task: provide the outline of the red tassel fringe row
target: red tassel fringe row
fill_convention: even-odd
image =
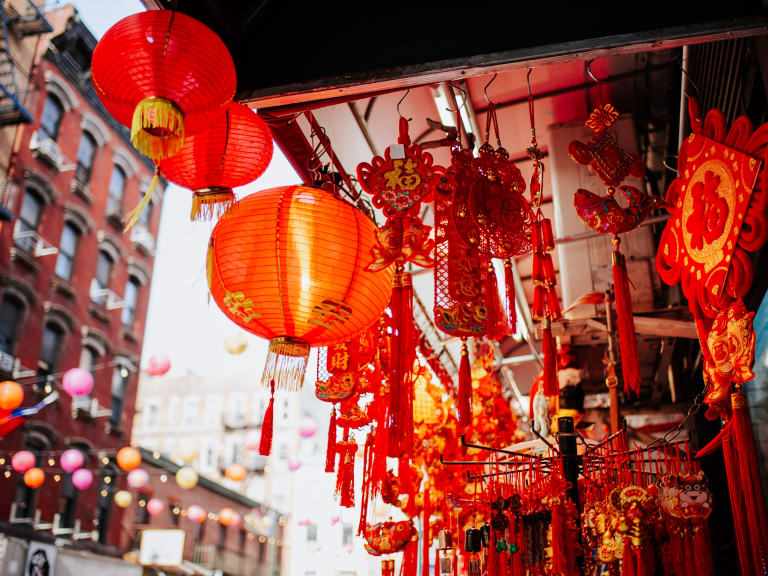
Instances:
[[[274,403],[275,383],[273,379],[270,384],[271,390],[271,397],[263,419],[259,447],[259,454],[265,456],[271,455],[273,432],[273,423]]]

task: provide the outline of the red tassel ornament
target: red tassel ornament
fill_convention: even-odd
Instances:
[[[405,548],[403,552],[403,558],[401,566],[400,576],[417,576],[418,558],[418,539],[412,539]]]
[[[507,319],[501,304],[495,269],[491,260],[489,263],[484,279],[484,292],[486,313],[487,337],[493,340],[500,340],[509,335],[510,335]]]
[[[616,249],[613,253],[613,272],[619,345],[621,357],[621,362],[625,392],[632,391],[635,395],[639,394],[641,379],[639,372],[639,360],[635,334],[635,328],[633,318],[631,297],[624,255],[618,250],[620,239],[614,238]]]
[[[347,508],[354,508],[354,461],[357,450],[357,445],[353,438],[336,443],[340,456],[339,465],[337,473],[336,493],[340,498],[340,506]]]
[[[516,324],[517,320],[516,311],[516,305],[514,279],[511,260],[506,260],[504,265],[505,281],[505,299],[508,333],[511,335],[516,333]]]
[[[470,426],[472,422],[472,408],[471,404],[472,388],[471,369],[468,354],[467,344],[464,338],[462,342],[461,357],[459,369],[459,382],[457,403],[459,423],[462,428]]]
[[[262,423],[261,436],[259,446],[259,454],[265,456],[271,455],[273,432],[273,421],[274,403],[275,383],[273,379],[270,383],[271,393],[271,397]]]
[[[325,473],[331,473],[335,471],[336,451],[336,438],[337,434],[336,423],[336,411],[335,404],[332,404],[332,412],[329,425],[326,456]]]
[[[391,353],[389,370],[391,422],[389,429],[390,452],[398,454],[410,454],[413,446],[413,383],[411,379],[415,357],[415,336],[413,316],[413,292],[411,275],[408,271],[400,270],[393,276],[393,289],[390,307],[392,312],[394,333],[392,337]]]

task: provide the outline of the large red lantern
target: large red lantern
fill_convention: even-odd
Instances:
[[[250,183],[263,174],[270,162],[273,151],[272,137],[268,126],[258,115],[246,106],[233,101],[229,105],[212,116],[209,127],[206,131],[189,137],[180,151],[160,163],[160,171],[170,181],[194,191],[191,220],[218,218],[235,202],[233,188]]]
[[[200,132],[207,128],[210,114],[232,101],[236,86],[236,75],[233,60],[222,40],[204,24],[182,13],[168,10],[151,10],[131,15],[119,21],[106,32],[93,51],[91,66],[94,87],[102,103],[117,121],[131,128],[131,140],[136,149],[157,162],[176,153],[184,144],[185,135]],[[131,227],[150,198],[158,178],[158,173],[138,206],[126,217],[126,229]]]
[[[221,310],[234,322],[246,330],[270,340],[269,352],[262,380],[265,385],[274,380],[275,387],[296,389],[301,386],[311,346],[325,346],[347,341],[377,321],[390,300],[392,267],[373,273],[367,270],[372,259],[371,250],[375,243],[376,226],[363,213],[325,191],[305,186],[287,186],[260,191],[238,201],[234,209],[219,220],[212,233],[208,249],[207,268],[210,291]]]

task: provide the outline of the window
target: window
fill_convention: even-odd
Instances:
[[[18,518],[32,518],[34,515],[34,510],[36,502],[37,489],[30,488],[23,482],[23,476],[21,476],[18,482],[15,499],[15,516]],[[37,434],[30,434],[26,437],[23,449],[32,452],[35,456],[37,467],[42,463],[42,452],[49,448],[49,443],[41,436]]]
[[[150,519],[146,504],[151,498],[150,494],[141,491],[137,493],[136,504],[135,524],[149,524]]]
[[[109,194],[107,204],[107,215],[122,215],[122,208],[124,191],[127,178],[125,172],[119,166],[115,165],[112,171],[109,186]]]
[[[316,543],[318,535],[317,532],[317,525],[312,523],[307,525],[306,539],[308,543]]]
[[[63,229],[55,268],[55,272],[58,277],[65,280],[70,281],[73,273],[75,258],[80,238],[80,230],[70,223],[66,223]]]
[[[241,439],[230,436],[228,436],[226,442],[227,446],[226,459],[226,465],[239,462],[241,459],[243,445]]]
[[[44,106],[41,118],[40,129],[43,134],[49,139],[56,141],[58,136],[60,125],[64,110],[63,106],[58,98],[52,94],[48,94]]]
[[[182,424],[185,426],[191,426],[197,423],[199,415],[199,398],[196,396],[188,396],[184,398],[184,402],[182,418]]]
[[[125,305],[122,309],[121,319],[123,326],[132,327],[135,319],[140,284],[136,278],[130,277],[126,285],[124,299]]]
[[[98,532],[98,542],[102,544],[106,544],[109,530],[109,523],[115,483],[116,468],[110,463],[102,469],[100,486],[98,495],[96,516],[94,524]]]
[[[208,395],[205,400],[205,405],[204,424],[207,426],[214,426],[218,427],[221,423],[222,401],[221,396],[215,395]]]
[[[42,341],[42,345],[38,365],[39,363],[38,375],[48,378],[56,371],[63,339],[63,330],[57,324],[45,324]]]
[[[77,155],[77,165],[75,173],[75,179],[79,182],[85,184],[89,182],[97,145],[96,141],[92,135],[88,132],[84,131],[81,138]]]
[[[211,471],[217,469],[218,459],[218,446],[216,442],[207,439],[202,446],[201,455],[201,469]]]
[[[351,546],[353,542],[353,526],[349,524],[344,524],[342,530],[342,546]]]
[[[93,287],[96,294],[92,296],[92,301],[103,304],[107,302],[107,295],[100,292],[108,289],[113,262],[111,256],[103,250],[99,252],[95,276],[93,280]]]
[[[245,410],[246,398],[244,394],[240,393],[232,393],[229,397],[228,424],[233,427],[243,427],[245,424]]]
[[[144,225],[149,230],[151,218],[153,205],[153,203],[151,200],[142,210],[139,215],[138,219],[138,223]]]
[[[280,461],[286,461],[288,457],[288,448],[287,444],[280,444],[278,457]]]
[[[14,229],[15,242],[16,246],[28,252],[34,252],[36,241],[36,236],[40,221],[44,204],[41,198],[36,194],[28,189],[25,194],[23,199],[20,214]]]
[[[21,302],[15,298],[9,295],[4,295],[0,307],[0,351],[13,356],[15,351],[23,310],[23,306]]]
[[[169,398],[168,409],[168,413],[167,418],[168,424],[176,424],[178,420],[179,415],[180,401],[179,397],[174,395]]]
[[[124,404],[125,389],[129,373],[125,367],[121,366],[115,366],[112,377],[111,396],[111,404],[110,408],[112,413],[109,419],[110,424],[115,427],[120,428]]]
[[[254,395],[253,412],[253,421],[254,425],[260,426],[262,423],[266,409],[269,401],[258,393]]]
[[[159,423],[159,419],[160,405],[158,401],[154,400],[155,401],[145,401],[144,405],[143,426],[145,429],[149,429],[157,427]]]
[[[289,419],[290,413],[290,399],[285,397],[282,401],[282,410],[281,414],[282,418],[283,421],[287,421]]]

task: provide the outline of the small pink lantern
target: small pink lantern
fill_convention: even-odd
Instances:
[[[88,395],[92,392],[94,385],[94,380],[92,374],[87,370],[80,368],[72,368],[65,373],[63,377],[63,388],[69,395],[75,397]]]
[[[73,472],[72,477],[72,484],[79,490],[85,490],[90,487],[93,481],[93,475],[90,470],[81,468]]]
[[[302,418],[299,428],[299,433],[302,438],[309,438],[313,436],[316,432],[318,427],[317,421],[313,418],[307,416],[307,417]]]
[[[14,471],[18,473],[22,474],[32,468],[36,465],[36,459],[34,454],[29,451],[19,451],[12,457],[11,464]]]
[[[145,371],[152,376],[161,376],[167,373],[170,368],[170,359],[166,356],[162,354],[155,354],[150,357]]]
[[[290,471],[296,471],[301,467],[302,463],[298,457],[294,456],[289,456],[287,460],[287,466]]]
[[[75,449],[68,449],[63,452],[60,458],[60,467],[67,473],[72,473],[83,466],[84,462],[84,457],[82,451]]]
[[[149,475],[144,469],[138,468],[130,471],[127,477],[127,481],[128,485],[132,488],[137,489],[141,488],[147,484],[149,480]]]
[[[261,434],[259,430],[255,429],[250,429],[246,434],[244,441],[244,445],[246,449],[254,451],[259,449],[260,444]]]
[[[205,519],[207,515],[204,509],[198,505],[191,505],[187,510],[187,517],[191,522],[196,523],[202,523]]]
[[[163,501],[157,498],[152,498],[147,502],[146,507],[148,513],[153,516],[162,513],[165,508],[165,505]]]

